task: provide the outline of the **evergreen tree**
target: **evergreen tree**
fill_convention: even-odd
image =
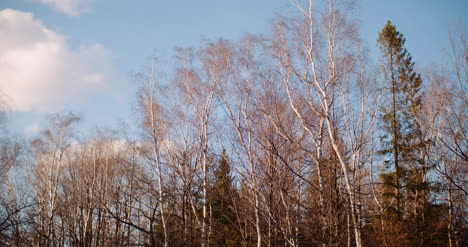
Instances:
[[[404,47],[405,43],[405,39],[401,33],[397,31],[395,27],[389,20],[379,35],[378,43],[382,54],[382,70],[385,80],[385,88],[391,95],[391,102],[386,102],[382,108],[382,113],[381,118],[383,126],[382,147],[380,153],[386,157],[385,163],[388,169],[393,163],[394,172],[382,174],[381,178],[386,186],[394,188],[394,195],[387,190],[384,197],[393,197],[397,200],[395,207],[389,207],[399,218],[402,210],[402,205],[408,183],[410,175],[413,171],[418,170],[422,162],[421,149],[424,144],[422,137],[421,130],[416,120],[416,115],[421,105],[421,98],[420,89],[422,81],[420,75],[414,71],[414,64],[410,55]]]
[[[430,167],[424,151],[426,146],[430,144],[429,140],[425,140],[422,129],[417,121],[422,102],[421,84],[422,84],[421,76],[415,72],[413,59],[404,47],[405,39],[402,34],[397,31],[395,26],[389,20],[379,35],[378,43],[382,54],[382,70],[385,81],[385,89],[391,97],[390,102],[386,102],[382,108],[381,120],[383,129],[381,154],[386,158],[385,162],[387,169],[393,165],[394,170],[390,172],[383,172],[380,177],[384,185],[383,192],[384,203],[387,209],[383,216],[391,226],[390,235],[399,236],[402,240],[401,244],[411,246],[421,246],[434,245],[433,237],[440,234],[436,231],[441,214],[439,206],[430,202],[430,188],[427,181],[427,174]],[[391,204],[394,199],[396,205]]]
[[[242,239],[238,230],[238,222],[236,214],[236,208],[237,190],[235,189],[231,175],[231,165],[228,160],[225,150],[223,150],[219,161],[213,171],[213,181],[210,190],[208,201],[211,208],[211,227],[213,232],[209,242],[214,246],[241,246],[241,239]]]

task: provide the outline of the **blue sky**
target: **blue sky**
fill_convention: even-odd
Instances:
[[[154,52],[159,56],[163,67],[170,69],[173,48],[177,46],[198,46],[202,39],[237,39],[247,32],[268,34],[271,20],[278,14],[285,14],[293,12],[288,0],[238,0],[234,1],[214,0],[164,0],[0,0],[0,38],[8,37],[5,42],[0,41],[0,63],[10,65],[0,69],[0,85],[14,103],[9,118],[10,125],[13,131],[22,134],[32,135],[44,126],[47,113],[63,110],[83,113],[86,127],[103,126],[116,127],[121,120],[132,124],[134,119],[135,83],[131,74],[139,71]],[[364,0],[359,2],[354,14],[361,22],[361,34],[370,52],[371,59],[378,59],[376,44],[377,34],[389,19],[407,39],[407,47],[420,69],[440,62],[443,49],[448,47],[448,32],[460,25],[466,29],[468,1],[464,0],[439,1],[435,0]]]

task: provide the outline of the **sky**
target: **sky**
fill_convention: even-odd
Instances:
[[[0,0],[0,85],[3,100],[9,105],[8,125],[12,132],[32,137],[47,125],[47,114],[62,111],[72,111],[83,115],[86,128],[105,127],[118,128],[121,122],[135,123],[135,104],[136,82],[133,75],[149,62],[150,56],[156,54],[163,70],[170,70],[174,48],[181,46],[197,47],[203,40],[220,38],[237,40],[246,33],[269,35],[271,22],[278,14],[287,15],[294,10],[287,0],[133,0]],[[449,47],[448,37],[450,31],[466,27],[468,15],[468,0],[361,0],[352,14],[360,21],[361,36],[369,52],[370,59],[378,60],[376,41],[379,32],[389,19],[406,38],[406,46],[419,69],[441,63],[443,51]]]

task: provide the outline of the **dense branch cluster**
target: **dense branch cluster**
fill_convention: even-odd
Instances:
[[[342,246],[465,246],[468,242],[467,201],[468,193],[468,46],[463,33],[453,38],[447,63],[422,75],[417,72],[402,35],[389,21],[377,37],[382,57],[376,65],[368,61],[359,34],[357,22],[349,16],[352,6],[343,1],[330,1],[320,10],[313,9],[312,2],[302,4],[292,1],[298,16],[280,17],[274,23],[270,37],[247,35],[238,41],[221,40],[203,43],[200,49],[177,48],[175,52],[175,68],[169,80],[162,80],[156,59],[152,59],[150,66],[136,75],[139,87],[137,94],[137,132],[100,130],[88,135],[78,135],[80,117],[71,113],[51,115],[48,127],[29,144],[5,135],[0,141],[0,246]]]

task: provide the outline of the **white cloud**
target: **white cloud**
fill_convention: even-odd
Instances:
[[[0,87],[12,102],[9,102],[14,111],[20,111],[25,112],[29,111],[48,112],[60,110],[61,106],[78,102],[85,99],[90,93],[102,90],[106,92],[117,89],[117,78],[111,62],[111,54],[101,44],[83,45],[76,51],[70,50],[63,36],[45,27],[39,20],[35,19],[32,13],[23,12],[10,9],[0,10],[0,60]]]
[[[88,10],[87,5],[92,1],[90,0],[35,0],[37,1],[44,4],[48,5],[55,9],[55,10],[66,14],[70,16],[77,16],[81,14],[81,13],[88,12]]]

